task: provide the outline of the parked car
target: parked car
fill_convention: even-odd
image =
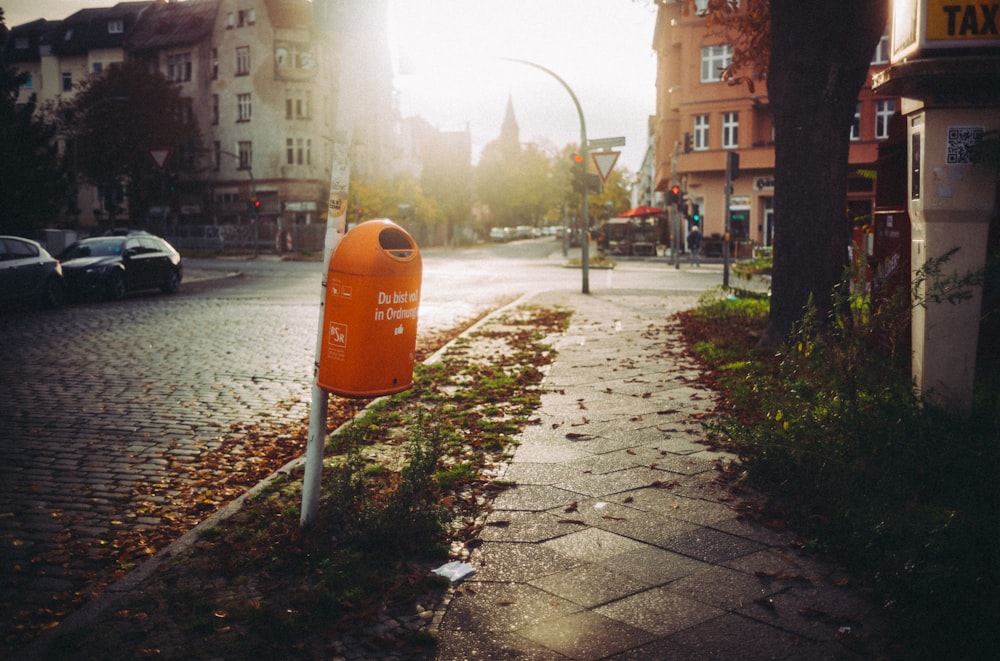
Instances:
[[[133,234],[97,237],[83,239],[69,246],[59,255],[67,288],[70,294],[78,296],[97,295],[113,300],[124,298],[126,292],[156,288],[168,294],[177,292],[182,279],[182,257],[166,240],[148,233]]]
[[[49,307],[57,307],[63,304],[65,297],[65,287],[63,273],[60,263],[54,258],[36,241],[14,236],[0,236],[0,300],[4,303],[27,301],[40,303]]]

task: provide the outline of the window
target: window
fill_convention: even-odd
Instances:
[[[92,63],[91,71],[93,75],[98,76],[103,72],[103,66],[101,62]]]
[[[236,75],[249,75],[250,71],[250,51],[249,46],[242,46],[236,48]]]
[[[871,62],[872,65],[878,65],[887,64],[889,61],[889,40],[888,35],[883,34],[876,47],[873,58]]]
[[[62,72],[61,76],[62,86],[62,91],[72,91],[73,87],[73,81],[71,72]]]
[[[182,98],[180,101],[180,116],[184,124],[191,124],[195,122],[193,99],[191,98]]]
[[[108,34],[122,34],[124,30],[123,20],[119,19],[113,19],[108,22]]]
[[[734,149],[738,147],[738,112],[727,112],[723,113],[722,132],[722,145],[724,149]]]
[[[728,44],[716,46],[709,46],[701,48],[701,82],[714,82],[721,81],[721,72],[730,65],[732,57],[732,46]]]
[[[25,89],[31,89],[34,87],[33,80],[33,75],[28,72],[27,78],[22,87]]]
[[[695,0],[696,14],[701,16],[706,14],[708,10],[708,4],[709,0]],[[727,4],[731,5],[734,8],[738,8],[740,4],[739,0],[728,0]]]
[[[694,116],[694,135],[693,146],[694,150],[707,150],[709,138],[709,116],[705,114]]]
[[[857,141],[860,139],[860,127],[861,105],[859,102],[856,107],[854,116],[850,130],[850,140]]]
[[[211,80],[217,80],[218,78],[219,63],[218,60],[218,48],[212,48],[210,52],[210,72]]]
[[[292,44],[286,43],[275,47],[275,60],[278,68],[286,68],[312,70],[316,68],[316,60],[309,44]]]
[[[191,80],[192,70],[191,56],[190,53],[167,55],[167,69],[166,76],[168,80],[175,82],[186,82]]]
[[[252,167],[252,141],[239,141],[238,145],[239,169],[244,170],[250,170]]]
[[[311,91],[307,90],[297,90],[291,89],[286,92],[286,119],[307,119],[310,117],[311,95]]]
[[[219,102],[219,94],[213,94],[211,99],[212,115],[212,119],[211,121],[212,125],[218,125],[220,117]]]
[[[251,118],[251,93],[237,94],[237,102],[238,114],[237,121],[242,122],[248,122]]]
[[[311,139],[294,138],[286,138],[286,156],[287,164],[292,165],[311,165]]]
[[[250,9],[246,10],[238,10],[238,27],[242,27],[256,24],[255,23],[255,9]]]
[[[889,132],[889,123],[895,111],[895,104],[893,100],[878,100],[876,103],[876,120],[875,135],[876,139],[884,139],[888,138]]]
[[[221,164],[221,157],[222,155],[221,142],[217,141],[213,141],[213,171],[220,172]]]
[[[233,12],[228,12],[226,18],[226,29],[232,29],[235,25],[235,17]]]

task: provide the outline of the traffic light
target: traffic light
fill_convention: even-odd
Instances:
[[[691,212],[690,217],[693,224],[700,224],[701,222],[700,205],[692,203],[691,206]]]
[[[682,215],[687,216],[688,214],[688,199],[686,191],[680,191],[678,195],[678,204],[677,202],[678,209]]]
[[[667,206],[672,205],[677,206],[680,200],[680,186],[674,185],[669,189],[667,199]]]
[[[584,193],[587,189],[586,164],[581,154],[577,153],[573,153],[571,157],[572,158],[571,173],[571,183],[573,190],[580,193]]]
[[[731,151],[727,153],[727,172],[730,181],[736,180],[739,176],[740,162],[739,152]]]
[[[692,151],[692,133],[684,133],[684,153],[688,153]]]
[[[582,194],[600,193],[603,187],[603,183],[600,177],[597,173],[588,173],[586,163],[581,154],[576,153],[572,154],[571,177],[573,190]]]
[[[251,197],[248,202],[248,207],[250,212],[255,213],[260,210],[260,201],[255,197]]]

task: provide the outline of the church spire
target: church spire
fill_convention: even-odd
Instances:
[[[520,144],[519,133],[519,129],[514,112],[512,98],[509,94],[505,116],[502,124],[500,137],[502,142],[506,145],[519,148]]]

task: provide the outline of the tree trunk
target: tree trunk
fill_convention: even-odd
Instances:
[[[812,296],[823,317],[832,307],[832,291],[842,281],[847,266],[850,231],[846,212],[849,136],[858,95],[864,83],[872,55],[887,22],[887,0],[771,0],[772,49],[767,82],[775,129],[774,259],[770,319],[760,344],[770,346],[784,342]]]

